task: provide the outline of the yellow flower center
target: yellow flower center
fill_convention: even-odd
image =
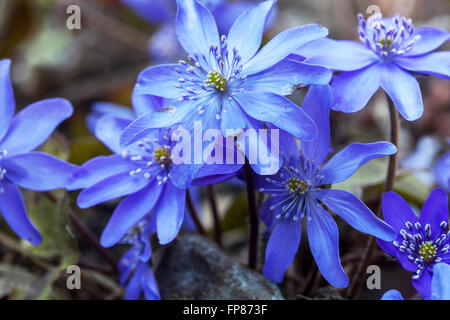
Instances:
[[[215,71],[213,71],[208,73],[207,78],[205,81],[206,84],[216,90],[216,91],[223,92],[225,91],[227,84],[225,77],[221,74]]]
[[[299,191],[302,195],[305,191],[306,193],[307,185],[307,184],[299,179],[294,177],[292,177],[287,180],[287,184],[286,188],[289,190],[294,192],[298,195],[299,195]]]
[[[434,241],[428,241],[422,243],[419,248],[419,255],[427,262],[429,262],[433,260],[436,254],[437,249],[433,242]]]
[[[162,147],[158,147],[154,152],[153,154],[156,161],[162,164],[166,164],[170,163],[170,151],[167,149]]]

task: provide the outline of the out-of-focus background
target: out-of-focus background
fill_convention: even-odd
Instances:
[[[155,38],[161,26],[144,20],[135,12],[118,0],[1,0],[0,5],[0,59],[8,58],[12,60],[12,79],[18,109],[38,100],[54,97],[62,97],[71,101],[75,109],[74,116],[63,124],[43,149],[79,165],[95,156],[108,154],[108,150],[99,143],[86,127],[86,118],[94,102],[105,101],[130,106],[130,96],[138,73],[146,67],[158,63],[149,53],[149,39],[159,42],[163,48],[167,44],[164,36]],[[32,216],[48,240],[39,248],[31,248],[20,242],[0,219],[0,298],[120,299],[122,293],[113,277],[93,272],[87,276],[88,289],[80,292],[65,291],[64,278],[58,276],[57,266],[65,259],[68,252],[74,255],[68,259],[102,262],[83,237],[72,230],[79,244],[75,249],[66,233],[66,227],[58,217],[58,212],[36,195],[27,193],[27,205]],[[397,13],[413,19],[416,27],[427,25],[450,30],[450,0],[279,0],[277,16],[271,28],[267,31],[266,40],[286,28],[309,23],[318,23],[328,27],[332,38],[357,40],[357,12],[369,17],[373,12],[367,12],[368,6],[377,5],[385,17]],[[402,122],[400,149],[401,167],[396,189],[419,209],[435,184],[429,170],[433,163],[448,147],[445,141],[450,135],[450,82],[430,77],[419,78],[424,99],[425,113],[421,119],[412,123]],[[383,94],[378,94],[370,101],[370,106],[355,114],[332,113],[333,146],[338,150],[352,142],[369,142],[388,139],[388,112]],[[220,211],[223,218],[224,241],[228,254],[244,262],[246,258],[246,206],[244,192],[239,182],[218,185]],[[377,206],[386,163],[381,160],[366,166],[343,187],[360,195],[374,211]],[[385,290],[402,287],[406,297],[415,293],[410,283],[410,275],[380,253],[377,260],[383,271],[383,290],[363,291],[359,297],[377,299]],[[347,272],[351,271],[367,238],[339,221],[342,259]],[[298,285],[308,276],[312,263],[307,244],[304,240],[297,260],[290,271],[298,277],[283,284],[283,292],[287,298],[298,298]],[[75,209],[73,194],[69,200],[72,207],[94,233],[99,235],[114,207],[115,203],[83,211]],[[81,7],[81,30],[70,30],[66,27],[67,9],[71,4]],[[208,204],[203,201],[200,205],[204,221],[208,227],[212,225]],[[301,90],[292,97],[300,105],[306,90]],[[317,275],[316,291],[325,283]],[[119,247],[112,251],[118,258],[124,249]],[[310,296],[321,292],[308,292]],[[11,284],[6,279],[15,279]]]

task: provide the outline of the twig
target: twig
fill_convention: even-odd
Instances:
[[[248,264],[249,268],[254,270],[257,268],[258,248],[258,231],[259,223],[257,210],[255,198],[254,186],[252,178],[252,170],[247,158],[244,166],[245,170],[246,183],[247,189],[247,195],[249,218],[250,236],[249,253]]]
[[[223,248],[221,223],[216,199],[213,185],[209,185],[208,187],[207,185],[207,192],[212,212],[213,219],[214,225],[214,232],[215,240],[219,247]]]
[[[186,189],[186,198],[187,204],[191,217],[193,221],[196,226],[198,233],[204,236],[208,235],[207,234],[200,220],[191,196],[189,189]]]

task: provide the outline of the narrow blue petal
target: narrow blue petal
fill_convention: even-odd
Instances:
[[[233,99],[229,99],[225,98],[223,102],[223,107],[221,115],[221,124],[220,122],[222,134],[225,138],[226,137],[237,135],[240,132],[246,127],[245,117],[238,103]]]
[[[306,219],[307,223],[306,227],[307,231],[310,249],[317,265],[324,278],[332,285],[338,288],[344,288],[348,286],[349,281],[341,265],[339,254],[339,232],[336,224],[332,217],[320,206],[310,203],[309,206]]]
[[[405,223],[409,221],[414,225],[418,221],[418,217],[414,213],[404,199],[394,192],[389,192],[383,195],[382,204],[383,214],[384,220],[396,230],[399,232],[401,229],[405,229]]]
[[[133,91],[132,96],[132,103],[134,111],[137,118],[144,114],[152,110],[155,110],[167,108],[173,101],[173,99],[165,98],[148,94],[138,94],[139,90],[140,90],[138,86],[136,86]]]
[[[144,292],[144,294],[147,300],[161,300],[159,290],[153,271],[149,265],[145,263],[145,267],[141,275],[141,286]]]
[[[253,57],[260,47],[264,31],[265,24],[273,6],[276,1],[270,0],[272,1],[265,1],[243,13],[237,19],[232,26],[228,34],[228,45],[230,49],[236,48],[242,59],[241,61],[243,65]],[[234,57],[230,57],[231,60]]]
[[[413,37],[420,35],[421,39],[416,42],[414,46],[410,51],[405,54],[411,56],[415,56],[424,54],[432,51],[439,48],[441,46],[446,42],[450,40],[450,34],[448,31],[435,28],[431,27],[421,27],[423,28],[418,28],[412,36]]]
[[[322,189],[317,191],[317,198],[330,209],[348,223],[354,228],[360,231],[386,241],[392,241],[397,237],[397,232],[390,226],[375,216],[369,208],[356,196],[346,191],[331,189]]]
[[[137,269],[135,272],[128,283],[128,284],[125,289],[124,298],[126,300],[139,300],[141,296],[142,289],[141,284],[141,279],[143,268],[139,265]],[[145,263],[141,263],[140,265],[141,265]]]
[[[334,78],[334,81],[332,82],[333,96],[334,101],[333,110],[348,113],[356,112],[365,107],[375,92],[380,88],[381,68],[377,63],[361,69],[342,73]]]
[[[433,268],[433,274],[431,286],[431,300],[450,300],[450,265],[443,263],[437,263]]]
[[[97,102],[92,105],[90,114],[86,117],[86,123],[88,128],[91,132],[95,133],[95,128],[98,120],[102,117],[106,115],[110,115],[125,119],[134,120],[135,117],[133,112],[130,108],[113,103],[107,102]]]
[[[400,292],[396,290],[392,289],[394,290],[390,290],[385,293],[384,294],[381,299],[382,300],[404,300],[404,299]]]
[[[124,235],[134,227],[146,214],[150,213],[160,196],[162,187],[157,186],[157,182],[155,181],[143,189],[129,196],[122,201],[115,210],[102,233],[100,241],[103,247],[108,247],[113,246],[122,239]]]
[[[427,269],[426,268],[418,279],[413,279],[412,282],[415,289],[420,293],[424,300],[429,300],[431,296],[431,287],[432,277],[433,273],[429,270]]]
[[[312,86],[309,90],[302,105],[303,110],[316,124],[318,128],[318,135],[316,139],[311,141],[302,141],[301,147],[303,152],[308,159],[315,162],[318,165],[322,164],[330,150],[330,119],[329,115],[332,103],[332,94],[331,87],[327,85],[322,86]]]
[[[145,0],[119,0],[124,4],[131,8],[135,13],[148,22],[155,24],[159,24],[164,22],[169,19],[173,19],[174,11],[174,6],[171,1],[163,0],[153,0],[149,1]]]
[[[367,144],[355,143],[351,144],[331,158],[320,171],[320,175],[324,176],[321,184],[331,184],[341,182],[352,176],[357,169],[369,161],[376,158],[395,154],[397,151],[396,147],[392,144],[387,142],[376,142]]]
[[[159,65],[150,67],[144,70],[139,74],[133,95],[153,95],[168,98],[180,98],[183,91],[174,85],[178,83],[178,79],[182,76],[175,70],[181,66],[174,64],[166,64],[164,65]]]
[[[304,26],[292,28],[282,32],[276,36],[270,41],[244,66],[243,73],[249,75],[258,73],[273,66],[287,57],[303,45],[327,36],[328,30],[320,25],[314,24],[309,24]]]
[[[125,128],[131,124],[132,120],[125,119],[114,116],[109,115],[105,115],[98,120],[96,125],[95,132],[96,137],[107,147],[113,152],[117,154],[121,153],[122,149],[120,146],[120,137]]]
[[[15,103],[14,94],[10,78],[10,74],[11,60],[5,59],[0,61],[0,143],[10,127],[11,121],[14,115],[15,109]]]
[[[381,79],[381,86],[393,101],[397,109],[404,118],[409,121],[414,121],[420,118],[423,113],[423,105],[422,96],[419,84],[414,76],[391,63],[386,63],[383,68]]]
[[[305,112],[291,101],[281,96],[272,93],[262,92],[255,94],[243,92],[234,97],[236,100],[248,115],[253,118],[261,121],[265,121],[273,124],[277,127],[292,134],[297,137],[305,141],[316,138],[318,129],[316,125]]]
[[[319,66],[314,66],[288,59],[286,59],[281,62],[268,69],[256,74],[250,75],[244,85],[245,91],[253,91],[257,92],[262,91],[270,92],[284,96],[292,94],[297,88],[313,84],[319,84],[324,85],[329,83],[331,79],[332,73],[330,70]]]
[[[157,233],[160,244],[164,245],[169,243],[177,236],[183,221],[185,210],[185,206],[186,198],[184,189],[180,189],[169,183],[164,186],[163,195],[159,200],[153,212],[156,216],[157,229]]]
[[[419,221],[422,226],[426,226],[425,225],[430,223],[432,235],[436,236],[440,236],[445,230],[440,226],[442,222],[448,223],[449,219],[449,215],[448,198],[447,193],[441,189],[437,188],[433,190],[424,204],[420,216]]]
[[[436,52],[428,54],[422,56],[406,57],[399,56],[394,59],[394,63],[400,67],[407,70],[434,76],[448,80],[450,80],[450,51],[445,51],[441,52]]]
[[[46,191],[65,188],[68,182],[69,178],[79,170],[79,167],[66,162],[44,153],[37,152],[28,153],[9,157],[5,166],[7,169],[7,177],[16,184],[23,188],[38,191]],[[9,165],[11,165],[11,170],[9,170]]]
[[[9,156],[32,151],[46,141],[60,123],[68,118],[72,115],[73,108],[68,100],[57,98],[39,101],[30,105],[15,116],[13,120],[6,136],[0,144],[0,149],[7,150]]]
[[[269,239],[266,249],[265,263],[263,273],[267,278],[277,283],[281,283],[284,277],[284,275],[289,266],[292,262],[299,247],[301,236],[302,225],[301,224],[301,219],[296,222],[279,220]]]
[[[78,206],[83,209],[91,207],[104,202],[132,194],[144,188],[149,182],[144,176],[139,174],[131,175],[127,172],[125,173],[119,174],[105,179],[94,185],[82,191],[79,196],[77,202]]]
[[[7,179],[3,179],[0,183],[0,189],[4,189],[0,196],[0,211],[4,219],[14,232],[20,237],[34,245],[40,245],[42,238],[39,232],[27,215],[26,209],[22,197],[18,188],[11,182]]]

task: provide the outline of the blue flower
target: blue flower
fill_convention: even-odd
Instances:
[[[181,123],[185,129],[191,131],[195,121],[200,121],[205,129],[221,129],[224,137],[235,135],[245,128],[262,129],[267,122],[304,140],[315,138],[317,131],[315,123],[295,104],[283,96],[291,94],[299,85],[316,84],[327,84],[331,76],[330,71],[321,67],[311,66],[289,59],[288,56],[298,47],[327,35],[327,29],[317,25],[308,25],[287,30],[281,33],[259,50],[266,20],[275,2],[274,0],[263,2],[242,14],[234,23],[227,36],[220,37],[215,21],[210,11],[196,0],[179,0],[176,26],[178,39],[188,53],[192,65],[182,60],[179,64],[169,64],[150,67],[141,73],[134,91],[134,100],[156,96],[165,98],[164,104],[157,110],[152,110],[141,116],[126,129],[121,138],[121,144],[125,146],[138,140],[154,127],[168,127]]]
[[[388,241],[378,240],[378,244],[383,250],[397,259],[404,269],[415,273],[412,281],[415,288],[425,299],[429,299],[431,292],[431,282],[434,265],[440,262],[446,263],[450,263],[450,239],[448,231],[448,198],[446,192],[441,189],[433,190],[423,207],[419,218],[417,217],[405,201],[400,196],[393,192],[386,193],[383,197],[382,206],[384,219],[395,228],[397,232],[397,238],[393,241]]]
[[[358,111],[366,105],[374,93],[381,87],[394,102],[398,110],[405,119],[413,121],[421,117],[423,110],[423,103],[419,84],[413,75],[420,74],[430,75],[450,80],[450,51],[432,52],[450,39],[450,32],[427,27],[415,29],[411,21],[397,15],[385,20],[380,14],[375,14],[367,21],[359,14],[359,35],[363,44],[351,41],[337,41],[326,38],[299,49],[296,53],[306,58],[306,63],[327,67],[342,73],[334,78],[333,85],[334,101],[333,110],[350,113]]]
[[[119,263],[118,269],[119,273],[119,283],[126,287],[125,292],[125,300],[139,300],[143,291],[147,300],[159,300],[161,299],[157,283],[152,270],[149,264],[152,252],[150,240],[151,235],[155,233],[155,221],[151,215],[147,215],[131,229],[120,243],[131,244],[131,248],[123,255]]]
[[[430,300],[450,300],[450,265],[445,263],[437,263],[433,268],[433,276],[431,282],[431,291]],[[400,292],[396,290],[389,290],[383,295],[382,300],[404,300],[404,299]]]
[[[441,157],[437,160],[432,170],[436,181],[437,181],[438,185],[440,186],[449,192],[450,192],[450,152],[447,152]],[[449,144],[450,143],[450,139],[448,139]]]
[[[53,99],[43,100],[32,104],[14,116],[15,110],[15,102],[13,90],[10,79],[10,72],[11,60],[0,60],[0,211],[8,224],[17,235],[37,246],[42,240],[41,235],[27,215],[26,209],[18,186],[27,189],[35,191],[46,191],[64,188],[68,179],[79,168],[42,152],[31,152],[46,141],[60,123],[72,115],[73,109],[70,103],[63,99]]]
[[[301,152],[299,152],[295,141],[288,142],[284,138],[285,147],[279,146],[284,150],[291,150],[290,154],[285,153],[284,165],[276,175],[258,179],[257,184],[259,191],[270,194],[261,210],[261,217],[271,233],[266,250],[266,258],[263,272],[265,276],[276,282],[281,282],[285,272],[294,258],[299,246],[302,228],[302,219],[306,217],[306,226],[310,248],[319,269],[327,281],[336,287],[342,288],[348,286],[348,279],[341,266],[339,254],[339,238],[337,225],[327,209],[335,213],[356,229],[385,240],[392,240],[395,236],[394,229],[376,217],[365,204],[354,195],[343,190],[331,189],[329,185],[346,180],[362,165],[375,158],[394,154],[397,150],[392,144],[385,142],[366,144],[353,143],[327,161],[325,160],[330,149],[330,138],[329,115],[332,98],[331,88],[327,86],[312,86],[304,100],[303,109],[317,122],[319,129],[319,139],[309,142],[302,142]]]

